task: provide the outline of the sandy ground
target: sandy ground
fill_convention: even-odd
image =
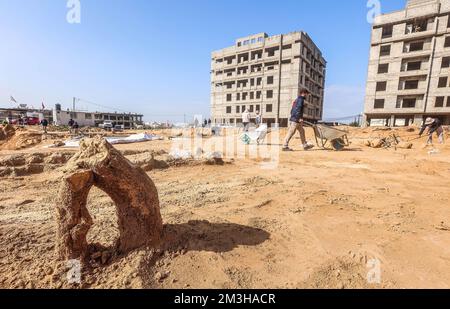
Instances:
[[[281,153],[278,166],[273,169],[262,169],[258,159],[238,159],[222,166],[186,165],[147,172],[158,187],[164,224],[164,243],[159,249],[145,248],[122,254],[114,253],[113,247],[118,231],[114,205],[109,197],[97,188],[89,194],[89,209],[96,223],[89,234],[89,242],[104,245],[107,251],[104,262],[94,261],[83,270],[81,288],[450,288],[450,145],[438,146],[439,152],[432,154],[422,147],[424,140],[415,141],[413,149],[374,149],[363,146],[363,138],[379,134],[358,129],[351,132],[352,145],[343,152],[320,150]],[[55,234],[54,205],[61,173],[58,168],[34,175],[0,178],[0,288],[54,288],[67,287],[63,279],[53,273],[55,258],[54,246]],[[140,151],[170,149],[172,142],[165,140],[116,147],[122,150]],[[45,150],[40,146],[18,151],[5,150],[0,152],[0,158],[13,153],[31,153]],[[380,283],[368,282],[367,277],[375,268],[379,265],[381,279]],[[292,146],[299,146],[299,140],[294,140]]]

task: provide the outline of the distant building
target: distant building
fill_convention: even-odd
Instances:
[[[125,129],[129,129],[134,128],[137,126],[143,125],[143,114],[125,113],[119,113],[97,112],[75,111],[69,110],[69,109],[65,111],[61,109],[61,105],[57,104],[53,112],[53,117],[55,125],[68,125],[70,118],[77,122],[80,126],[84,126],[97,127],[101,124],[103,124],[105,120],[112,121],[113,125],[123,125]]]
[[[300,88],[306,88],[311,91],[305,110],[305,118],[313,121],[322,119],[326,62],[319,49],[305,32],[294,32],[288,34],[272,36],[262,33],[236,40],[236,45],[212,53],[211,66],[211,105],[213,122],[217,124],[237,124],[242,122],[241,114],[247,108],[253,115],[256,111],[260,111],[266,124],[278,123],[282,126],[287,126],[293,101],[297,98]]]
[[[0,122],[19,119],[19,118],[32,117],[38,118],[41,120],[45,118],[49,123],[57,125],[68,125],[70,119],[72,119],[82,126],[98,127],[98,125],[103,123],[105,120],[112,121],[113,125],[123,125],[125,129],[135,128],[137,126],[143,125],[143,115],[131,113],[119,113],[75,111],[69,110],[63,111],[60,104],[56,104],[54,110],[45,109],[45,110],[32,109],[23,107],[19,108],[0,108]]]
[[[15,120],[21,118],[29,117],[38,118],[41,120],[45,118],[51,123],[53,122],[53,111],[47,109],[41,110],[30,108],[28,108],[24,105],[16,108],[0,108],[0,122],[11,120]]]
[[[405,10],[399,11],[377,17],[372,30],[370,57],[366,90],[365,107],[365,123],[374,126],[406,126],[414,123],[420,125],[427,116],[439,117],[446,124],[450,124],[450,0],[408,0]]]

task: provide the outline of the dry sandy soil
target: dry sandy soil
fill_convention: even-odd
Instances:
[[[38,167],[18,169],[0,178],[0,288],[53,288],[70,287],[93,288],[450,288],[450,144],[435,147],[440,151],[429,155],[430,148],[422,148],[425,139],[415,141],[413,149],[372,149],[364,146],[364,138],[389,134],[382,131],[355,129],[351,131],[352,145],[344,151],[315,150],[281,153],[278,167],[270,170],[261,169],[259,158],[236,159],[222,165],[192,164],[176,164],[164,169],[149,169],[148,174],[158,187],[164,226],[163,243],[160,248],[142,248],[132,252],[117,254],[114,250],[114,242],[118,235],[115,208],[110,198],[100,190],[94,188],[89,195],[89,209],[96,223],[89,234],[89,242],[104,245],[104,251],[94,253],[88,267],[84,268],[81,286],[68,286],[63,278],[53,272],[56,257],[54,247],[56,224],[54,220],[54,205],[65,155],[70,157],[71,150],[42,148],[48,141],[23,150],[0,150],[1,161],[20,153],[28,165],[34,162]],[[161,154],[169,151],[172,142],[166,140],[115,146],[135,162],[151,152]],[[381,282],[377,284],[367,282],[368,262],[374,259],[380,260]],[[401,130],[398,134],[411,136],[418,133]],[[293,146],[299,146],[299,140],[294,140]]]

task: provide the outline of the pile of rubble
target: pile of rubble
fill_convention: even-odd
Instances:
[[[381,148],[388,149],[386,148],[405,149],[412,149],[413,147],[413,143],[405,141],[404,141],[395,133],[393,133],[389,135],[390,136],[368,139],[363,142],[365,146],[378,149]]]

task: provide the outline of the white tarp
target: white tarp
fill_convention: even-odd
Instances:
[[[145,133],[139,133],[141,134],[137,134],[131,135],[125,138],[119,137],[107,137],[106,139],[109,143],[114,144],[120,144],[135,143],[149,141],[158,140],[162,140],[163,138],[159,136]]]
[[[163,138],[159,136],[145,133],[139,133],[141,134],[137,134],[131,135],[127,137],[106,137],[105,140],[106,140],[111,144],[123,144],[136,143],[157,140],[162,140]],[[65,145],[61,147],[75,148],[79,147],[79,143],[82,138],[78,138],[76,139],[68,140],[64,142]]]

